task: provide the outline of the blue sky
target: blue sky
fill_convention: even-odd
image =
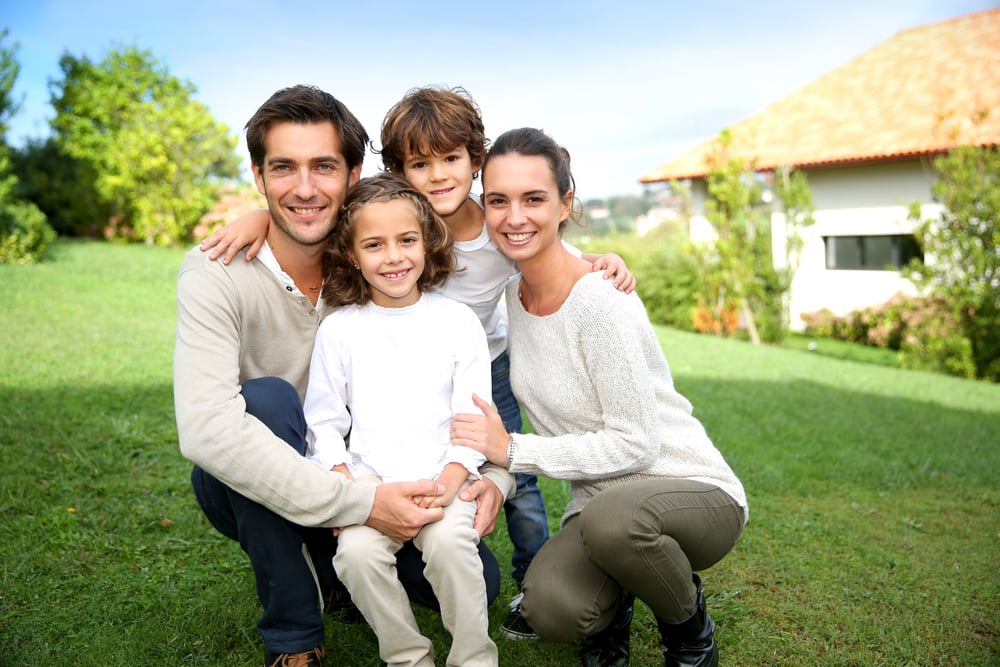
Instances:
[[[45,136],[52,116],[47,82],[60,77],[58,61],[63,52],[98,60],[116,46],[133,45],[150,51],[173,75],[191,82],[216,118],[238,133],[260,103],[278,88],[297,83],[317,84],[344,101],[358,116],[376,141],[384,112],[410,88],[430,84],[463,85],[481,105],[488,137],[525,124],[543,128],[571,151],[579,196],[587,198],[640,192],[639,176],[905,29],[997,6],[997,0],[857,0],[788,2],[703,0],[698,2],[658,0],[581,1],[509,0],[503,4],[471,1],[278,3],[255,0],[107,0],[3,0],[0,24],[11,32],[4,44],[20,43],[16,56],[22,67],[14,93],[23,97],[22,111],[11,121],[7,140],[18,146],[28,137]],[[377,155],[367,158],[365,174],[378,169]]]

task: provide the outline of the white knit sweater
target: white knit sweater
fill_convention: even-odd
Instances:
[[[675,389],[668,365],[639,296],[619,292],[599,273],[590,273],[578,281],[558,312],[541,318],[525,312],[518,294],[519,283],[512,283],[507,291],[512,388],[537,434],[515,434],[516,449],[510,470],[544,475],[552,478],[571,480],[571,497],[562,521],[579,512],[590,497],[604,489],[633,480],[662,477],[697,480],[715,485],[733,496],[748,517],[745,489],[692,413],[691,403]]]

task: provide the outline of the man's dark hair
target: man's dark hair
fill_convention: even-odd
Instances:
[[[297,85],[277,91],[258,109],[245,126],[247,144],[252,162],[259,168],[263,168],[266,150],[265,141],[266,134],[273,124],[282,122],[311,123],[330,121],[339,135],[341,150],[349,169],[361,165],[370,140],[363,126],[344,104],[331,95],[314,86]]]

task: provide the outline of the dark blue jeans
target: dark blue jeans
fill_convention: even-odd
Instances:
[[[324,627],[317,597],[316,582],[302,554],[302,544],[307,545],[324,597],[336,586],[341,586],[331,565],[337,544],[330,528],[306,527],[291,522],[263,506],[234,491],[195,465],[191,475],[195,496],[208,521],[222,534],[239,542],[249,558],[255,574],[257,593],[263,609],[257,628],[269,653],[283,653],[305,651],[324,643]],[[277,377],[265,377],[245,382],[242,392],[249,413],[257,418],[298,452],[304,455],[306,426],[299,397],[293,385]],[[411,600],[436,611],[440,607],[424,575],[421,554],[410,542],[397,555],[397,572]],[[492,603],[500,589],[499,567],[491,551],[482,541],[479,548],[487,586],[488,601]]]
[[[514,548],[512,558],[512,576],[519,587],[532,560],[549,536],[548,520],[543,498],[535,475],[515,473],[516,494],[505,503],[504,508],[510,539]],[[519,405],[510,387],[509,379],[510,365],[508,353],[505,351],[492,361],[492,390],[494,402],[508,433],[519,433],[523,425]]]

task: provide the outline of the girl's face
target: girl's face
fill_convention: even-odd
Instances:
[[[553,245],[560,243],[559,224],[569,216],[572,199],[572,191],[561,198],[547,159],[540,156],[527,156],[511,153],[491,158],[483,175],[483,196],[486,224],[493,242],[510,258],[518,262],[529,260]]]
[[[378,306],[389,308],[410,306],[421,298],[417,282],[425,267],[425,245],[419,217],[415,208],[407,199],[393,199],[388,201],[366,204],[355,214],[353,235],[350,256],[359,267],[363,277],[371,287],[371,299]]]

